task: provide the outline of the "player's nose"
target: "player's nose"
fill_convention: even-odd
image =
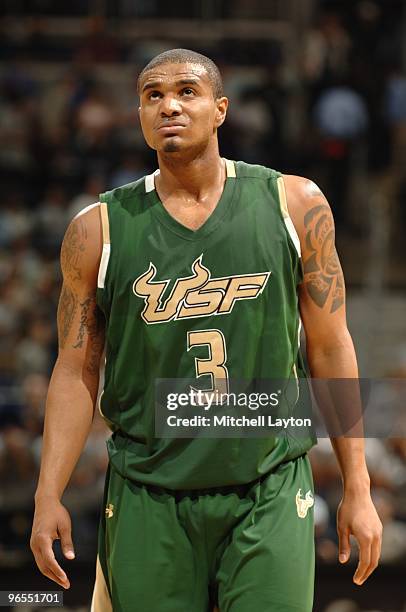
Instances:
[[[179,101],[173,96],[164,96],[161,100],[161,109],[160,107],[161,116],[175,116],[181,113],[181,107]]]

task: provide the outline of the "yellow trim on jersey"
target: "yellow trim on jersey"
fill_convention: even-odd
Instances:
[[[280,209],[284,220],[285,226],[297,251],[299,258],[301,257],[301,250],[300,241],[298,236],[294,225],[291,219],[289,214],[287,202],[286,191],[283,177],[281,175],[277,180],[278,189],[279,197]]]
[[[110,239],[109,222],[107,204],[104,202],[100,202],[100,211],[102,231],[103,243],[102,253],[99,267],[98,276],[98,288],[104,289],[106,273],[110,256]]]
[[[105,202],[101,202],[100,205],[100,209],[102,228],[103,243],[106,244],[110,244],[110,240],[109,221],[108,216],[107,205]]]
[[[224,158],[226,166],[226,172],[227,178],[236,178],[236,171],[234,162],[231,160],[226,159]]]
[[[280,208],[284,219],[288,218],[289,217],[289,213],[287,203],[286,192],[285,187],[284,180],[282,176],[280,176],[277,180],[278,190],[279,194],[279,198]]]

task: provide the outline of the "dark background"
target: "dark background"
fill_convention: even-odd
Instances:
[[[1,190],[0,215],[0,589],[53,589],[53,584],[36,571],[28,546],[33,507],[32,502],[38,472],[46,390],[56,355],[56,309],[61,281],[58,259],[62,235],[75,212],[98,200],[99,192],[132,181],[156,169],[155,154],[145,146],[137,119],[136,76],[151,57],[168,48],[185,47],[207,54],[219,65],[230,101],[229,117],[218,135],[223,156],[271,166],[284,172],[308,176],[318,183],[331,203],[336,222],[337,244],[347,283],[348,319],[363,377],[406,377],[405,297],[406,293],[406,6],[403,0],[372,1],[256,0],[165,2],[154,0],[58,0],[3,0],[0,10],[0,168]],[[338,567],[334,516],[340,493],[339,473],[328,441],[323,439],[311,453],[316,485],[316,535],[317,547],[316,612],[406,611],[404,579],[406,567],[406,421],[399,423],[398,438],[366,440],[374,499],[385,527],[382,565],[361,589],[351,584],[354,567]],[[66,609],[87,610],[93,583],[98,513],[107,459],[105,425],[96,417],[93,431],[64,498],[73,518],[77,560],[64,563],[73,585],[65,595]],[[392,398],[383,397],[382,415]]]

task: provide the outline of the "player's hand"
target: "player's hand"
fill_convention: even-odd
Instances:
[[[43,497],[36,500],[36,505],[31,536],[30,545],[35,558],[36,563],[41,573],[66,589],[70,588],[70,584],[67,576],[56,560],[53,550],[53,542],[57,539],[61,539],[61,546],[63,553],[67,559],[74,559],[75,555],[71,535],[71,520],[67,510],[57,498],[53,497]]]
[[[357,542],[359,550],[359,562],[353,577],[354,584],[362,585],[376,568],[380,558],[382,538],[382,525],[368,491],[364,493],[345,493],[337,511],[337,528],[339,539],[339,563],[345,563],[349,560],[351,552],[350,541],[350,535],[354,536]]]

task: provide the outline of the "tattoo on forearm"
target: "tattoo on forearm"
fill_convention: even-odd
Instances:
[[[304,262],[304,282],[310,297],[322,309],[330,298],[330,313],[334,312],[344,304],[344,280],[334,243],[334,227],[329,207],[323,203],[312,208],[305,216],[304,222],[306,229],[306,247],[310,254]]]
[[[77,306],[77,299],[71,289],[64,284],[62,288],[61,294],[58,305],[57,318],[58,336],[60,348],[64,348],[66,344],[66,340],[72,325]]]
[[[85,226],[80,219],[76,219],[69,226],[63,241],[61,251],[61,264],[64,275],[66,275],[73,281],[81,280],[81,271],[80,266],[82,257],[85,250],[85,243],[87,239],[87,231]]]

